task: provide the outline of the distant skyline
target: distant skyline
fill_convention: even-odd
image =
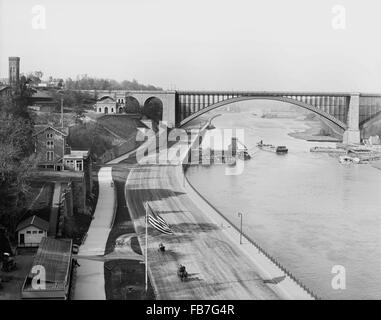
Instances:
[[[247,90],[342,91],[381,92],[381,43],[380,39],[381,23],[381,2],[377,0],[325,0],[315,1],[291,0],[287,1],[277,0],[260,1],[248,0],[191,0],[64,0],[0,0],[0,78],[8,78],[8,56],[21,56],[21,73],[42,70],[45,77],[74,78],[78,75],[86,74],[93,77],[114,79],[118,81],[135,79],[144,84],[151,84],[165,89],[204,90]],[[32,11],[38,4],[46,9],[46,29],[33,29],[37,13]],[[333,10],[334,6],[345,9],[345,27],[336,29],[332,24],[342,12]]]

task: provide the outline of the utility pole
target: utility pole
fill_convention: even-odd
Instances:
[[[66,141],[64,136],[63,135],[63,139],[62,158],[62,171],[66,170],[65,169],[65,163],[64,159],[65,151],[65,145]],[[63,109],[63,96],[61,93],[61,122],[62,132],[64,128]],[[85,198],[84,200],[86,200]]]
[[[239,212],[238,215],[241,219],[240,222],[240,244],[242,244],[242,223],[243,217],[242,213]]]
[[[61,126],[63,129],[64,125],[63,110],[63,96],[61,96]]]

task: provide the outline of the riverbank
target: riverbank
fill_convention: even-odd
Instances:
[[[240,232],[225,216],[212,205],[192,186],[180,166],[176,172],[178,181],[184,180],[183,185],[189,197],[214,223],[222,228],[233,244],[236,244],[237,250],[241,251],[253,261],[257,271],[265,283],[268,283],[271,288],[281,299],[294,300],[313,300],[318,298],[315,295],[295,279],[290,272],[282,268],[276,259],[268,257],[264,250],[254,245],[252,241],[244,235],[242,235],[242,244],[238,245],[240,242]]]
[[[374,162],[372,165],[373,167],[379,170],[381,170],[381,161],[376,161],[378,162]]]
[[[288,133],[288,135],[294,138],[308,141],[323,142],[340,142],[340,139],[338,139],[329,135],[323,135],[321,134],[323,129],[322,126],[321,122],[317,120],[313,121],[309,120],[303,120],[303,122],[308,128],[305,129],[305,131],[295,132]]]
[[[379,265],[381,256],[375,253],[379,252],[380,236],[379,230],[380,222],[379,210],[380,206],[380,198],[377,194],[380,189],[380,170],[369,165],[343,166],[335,159],[326,154],[309,152],[311,146],[334,147],[337,143],[313,143],[290,137],[288,133],[294,130],[305,131],[306,126],[301,121],[274,119],[270,120],[251,117],[230,117],[219,118],[214,123],[217,128],[254,128],[245,141],[249,145],[255,145],[259,137],[289,147],[289,154],[283,157],[261,152],[245,163],[244,173],[237,176],[227,176],[225,172],[227,167],[219,165],[205,166],[190,166],[187,171],[187,177],[193,186],[212,204],[239,228],[240,222],[237,212],[243,212],[243,231],[296,276],[303,283],[324,299],[334,299],[373,298],[381,296],[379,291],[381,278],[373,272],[372,266]],[[333,276],[330,271],[334,265],[345,265],[347,270],[347,282],[352,284],[345,290],[335,290],[330,286]]]

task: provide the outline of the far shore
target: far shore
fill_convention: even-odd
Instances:
[[[338,139],[329,135],[321,135],[320,132],[322,128],[321,122],[317,121],[307,120],[303,120],[304,122],[308,127],[305,131],[301,132],[292,132],[288,134],[288,135],[297,139],[320,142],[340,142],[342,141]]]

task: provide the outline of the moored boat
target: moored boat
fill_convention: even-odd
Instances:
[[[314,152],[329,153],[336,153],[345,154],[348,152],[344,149],[339,148],[327,147],[316,146],[311,148],[310,147],[310,152]]]
[[[339,159],[340,163],[345,164],[358,164],[360,163],[360,159],[356,157],[344,156],[340,156]]]

